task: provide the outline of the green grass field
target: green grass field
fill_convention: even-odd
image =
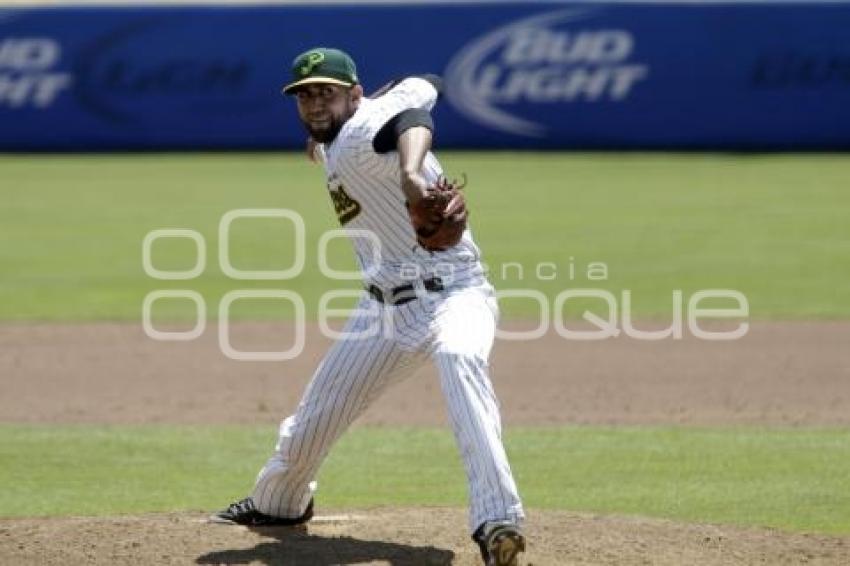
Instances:
[[[693,521],[770,526],[788,530],[850,534],[850,430],[689,429],[570,427],[515,429],[508,434],[506,443],[527,507],[646,515]],[[0,428],[0,481],[6,488],[0,492],[0,516],[62,515],[67,514],[107,515],[169,510],[213,510],[248,492],[253,478],[274,443],[273,429],[265,427],[32,427],[8,425]],[[466,505],[465,479],[451,434],[445,430],[360,428],[345,436],[331,454],[319,477],[322,507],[386,505]]]
[[[671,312],[671,291],[725,288],[741,290],[749,300],[752,319],[847,318],[850,308],[850,260],[849,190],[850,158],[843,155],[784,155],[766,156],[635,154],[446,153],[442,158],[448,173],[468,173],[471,220],[497,288],[539,289],[551,298],[570,287],[605,288],[617,295],[631,289],[635,316],[663,318]],[[189,288],[201,292],[213,319],[220,299],[228,291],[244,288],[284,288],[300,292],[310,313],[315,312],[320,294],[334,288],[356,288],[358,283],[333,281],[321,275],[317,261],[317,242],[322,232],[337,227],[320,169],[297,154],[157,154],[149,155],[37,156],[1,155],[0,258],[0,320],[138,320],[143,297],[153,289]],[[304,217],[307,232],[306,263],[303,274],[289,281],[252,282],[227,279],[218,267],[218,222],[226,211],[242,208],[289,208]],[[142,242],[148,231],[159,228],[189,228],[199,231],[207,242],[207,270],[196,280],[160,282],[147,277],[142,270]],[[294,261],[293,230],[284,220],[236,220],[231,234],[231,264],[240,269],[284,269]],[[153,245],[153,264],[160,269],[189,269],[195,262],[193,245],[186,239],[170,239]],[[234,318],[270,318],[290,316],[283,306],[267,301],[241,301]],[[177,319],[190,317],[188,301],[161,301],[155,315]],[[348,244],[338,240],[330,249],[331,264],[338,269],[354,268]],[[535,309],[530,300],[505,300],[502,307],[506,317],[527,316]],[[588,280],[586,271],[592,261],[607,265],[607,280]],[[534,273],[538,263],[543,266],[544,280]]]
[[[497,289],[532,288],[551,298],[567,288],[631,289],[636,317],[669,318],[671,291],[730,287],[746,294],[753,319],[847,319],[850,315],[850,190],[850,158],[844,155],[794,155],[445,153],[442,160],[449,174],[468,173],[473,226]],[[312,314],[322,293],[339,287],[357,289],[359,283],[330,281],[319,273],[315,245],[323,232],[337,226],[320,171],[297,154],[152,154],[148,155],[0,156],[0,321],[139,321],[143,297],[153,289],[191,289],[202,293],[211,319],[223,294],[236,289],[271,288],[298,291]],[[528,506],[657,516],[686,520],[773,526],[785,529],[850,534],[850,430],[737,428],[731,429],[569,427],[508,430],[507,445]],[[133,513],[185,509],[214,509],[245,493],[274,440],[274,427],[116,427],[0,425],[0,516]],[[395,504],[465,504],[464,480],[454,445],[447,431],[359,429],[344,438],[321,472],[323,506]],[[228,279],[218,266],[218,223],[224,212],[243,208],[289,208],[304,217],[307,231],[306,268],[290,281],[251,282]],[[188,228],[202,233],[207,245],[205,273],[192,281],[155,281],[142,270],[142,240],[151,229]],[[278,221],[258,220],[233,223],[231,264],[242,269],[281,269],[292,263],[292,229]],[[188,240],[168,240],[153,246],[154,265],[161,269],[188,269],[196,262]],[[234,310],[235,318],[262,319],[291,316],[281,305],[247,301]],[[190,318],[186,302],[161,302],[155,315],[160,319]],[[329,254],[334,268],[354,267],[348,246],[338,241]],[[503,301],[506,317],[524,317],[532,313],[528,302]],[[585,270],[592,261],[606,264],[609,276],[603,281],[588,280]],[[554,265],[557,276],[551,281],[533,273],[540,262]]]

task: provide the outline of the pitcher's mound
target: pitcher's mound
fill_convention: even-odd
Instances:
[[[464,510],[441,508],[381,508],[321,511],[306,529],[280,528],[249,529],[242,527],[207,523],[206,514],[192,513],[90,518],[21,519],[0,520],[0,556],[6,564],[60,565],[77,564],[241,564],[326,566],[342,564],[427,565],[457,564],[480,565],[479,556],[467,533]],[[661,520],[540,511],[532,511],[525,527],[530,548],[522,564],[544,565],[591,564],[620,565],[642,564],[661,565],[793,564],[850,565],[850,538],[791,534],[770,530],[679,523]]]

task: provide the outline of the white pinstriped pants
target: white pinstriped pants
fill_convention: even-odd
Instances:
[[[366,295],[343,329],[349,335],[336,341],[318,367],[295,413],[282,422],[276,451],[259,474],[253,493],[255,504],[260,511],[273,516],[296,517],[303,513],[316,488],[314,477],[333,443],[364,410],[389,386],[406,378],[431,357],[438,370],[452,428],[464,462],[469,485],[470,505],[469,526],[472,533],[483,521],[504,520],[519,522],[525,517],[501,438],[501,428],[498,404],[488,374],[488,360],[494,337],[498,309],[490,285],[429,294],[402,305],[385,307]]]

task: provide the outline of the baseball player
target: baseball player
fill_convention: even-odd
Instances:
[[[437,367],[453,430],[465,465],[470,495],[469,529],[487,565],[515,565],[526,544],[520,527],[524,513],[502,442],[498,403],[487,372],[498,312],[493,290],[482,268],[479,251],[466,224],[466,204],[457,184],[446,181],[436,157],[430,152],[433,124],[430,114],[441,89],[438,76],[410,77],[390,83],[370,98],[364,96],[352,58],[338,49],[316,48],[299,55],[293,62],[292,79],[282,91],[295,97],[300,118],[311,138],[310,155],[324,165],[328,188],[338,218],[353,243],[366,290],[338,339],[319,365],[294,414],[282,421],[276,450],[260,472],[252,494],[215,515],[216,520],[249,525],[299,525],[312,518],[316,473],[334,442],[387,387],[405,378],[430,359]]]

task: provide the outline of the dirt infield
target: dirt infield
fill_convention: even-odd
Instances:
[[[593,342],[568,341],[553,333],[531,342],[497,341],[493,356],[493,378],[507,426],[570,423],[639,424],[687,424],[850,425],[850,322],[794,323],[753,323],[747,337],[731,342],[710,342],[691,338],[650,342],[624,338]],[[239,362],[227,359],[219,350],[214,326],[194,342],[155,342],[144,335],[140,324],[92,324],[86,325],[0,324],[0,422],[172,423],[274,423],[294,409],[302,390],[329,343],[314,329],[309,330],[304,353],[290,362]],[[446,421],[439,384],[432,370],[425,370],[390,391],[358,422],[372,424],[444,425]],[[250,323],[235,325],[231,333],[235,347],[245,350],[284,350],[292,344],[292,327],[280,324]]]
[[[158,564],[247,564],[324,566],[340,564],[429,565],[481,565],[475,547],[466,539],[463,510],[440,508],[418,509],[379,508],[367,510],[340,510],[318,516],[308,529],[276,528],[253,529],[205,523],[205,516],[197,513],[127,517],[0,521],[0,554],[5,564],[51,566],[74,564],[113,565]],[[527,562],[536,566],[591,565],[713,565],[768,564],[772,566],[798,564],[842,566],[850,561],[850,538],[783,534],[776,531],[674,523],[669,521],[548,512],[531,514],[526,528],[530,543]]]
[[[850,323],[829,323],[755,323],[746,338],[733,342],[678,341],[644,342],[626,338],[600,342],[567,341],[553,333],[533,342],[498,342],[493,357],[494,379],[506,426],[568,423],[721,425],[725,424],[850,425]],[[311,330],[304,355],[288,363],[234,362],[220,354],[213,327],[199,341],[166,343],[149,340],[138,325],[0,324],[0,422],[59,423],[268,423],[271,428],[292,409],[328,342]],[[0,519],[0,564],[479,564],[474,548],[466,537],[464,510],[439,508],[383,509],[323,510],[307,532],[281,529],[260,531],[204,523],[200,513],[104,518]],[[768,530],[532,510],[528,524],[532,564],[850,564],[850,537],[795,535]],[[445,415],[438,382],[430,369],[393,389],[360,420],[359,424],[445,425]],[[292,328],[282,324],[250,323],[235,325],[232,334],[236,346],[246,350],[281,350],[291,343]]]

